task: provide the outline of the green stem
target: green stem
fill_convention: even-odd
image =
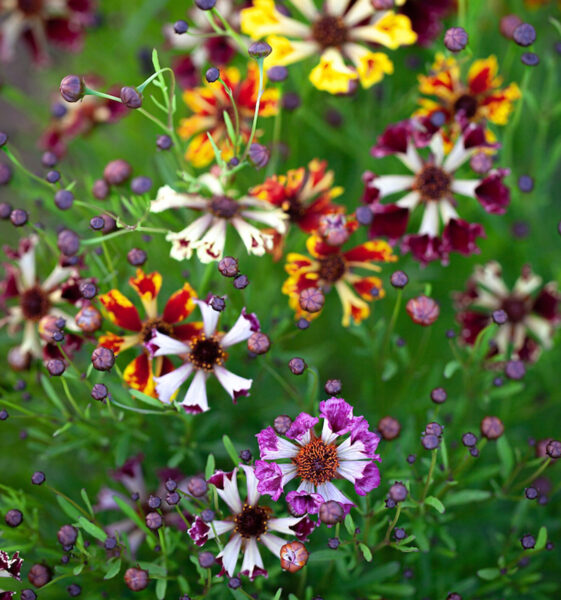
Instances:
[[[76,403],[71,393],[66,380],[63,376],[61,380],[64,391],[66,396],[77,415],[82,419],[85,419],[83,414]]]
[[[46,180],[39,177],[27,169],[13,153],[7,148],[3,147],[2,149],[8,157],[13,164],[27,174],[31,178],[37,182],[45,186],[51,191],[53,190],[53,185],[47,182]]]
[[[436,463],[437,454],[439,449],[436,449],[432,451],[431,463],[427,477],[421,497],[419,501],[421,505],[423,504],[427,495],[430,485],[432,477]]]
[[[397,297],[395,302],[394,307],[391,318],[386,331],[382,348],[381,363],[382,369],[385,358],[388,351],[392,333],[394,329],[398,314],[401,306],[403,291],[402,289],[398,289]]]
[[[215,7],[211,11],[212,14],[218,18],[224,27],[225,32],[223,30],[222,35],[226,34],[233,38],[244,54],[246,52],[247,48],[242,39],[237,32],[235,32],[227,21],[220,13]],[[207,15],[210,21],[212,21],[211,17]],[[220,31],[218,27],[215,31]]]
[[[258,118],[261,98],[264,90],[263,89],[264,82],[263,71],[263,58],[259,58],[257,61],[259,69],[259,85],[257,98],[256,102],[251,131],[245,151],[242,159],[245,159],[248,154],[256,132]]]
[[[517,487],[523,488],[534,481],[550,464],[552,459],[549,457],[547,457],[537,470],[529,477],[521,483],[519,483]]]
[[[91,89],[87,87],[85,89],[85,95],[91,95],[103,98],[112,100],[117,102],[122,103],[122,100],[118,97]]]

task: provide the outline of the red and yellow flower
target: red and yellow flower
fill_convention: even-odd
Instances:
[[[234,156],[234,149],[228,135],[224,115],[224,111],[230,116],[232,123],[235,123],[234,107],[220,81],[210,83],[205,81],[205,85],[187,90],[183,93],[183,100],[193,114],[189,117],[181,120],[178,132],[181,138],[190,139],[185,156],[186,160],[197,168],[206,167],[214,158],[214,152],[207,135],[209,132],[220,151],[224,160],[228,160]],[[238,112],[241,139],[246,143],[249,139],[259,88],[259,69],[255,63],[250,63],[244,80],[236,67],[228,67],[221,70],[221,78],[230,89]],[[279,93],[276,88],[264,89],[259,106],[259,116],[266,117],[276,114],[278,109]]]
[[[440,119],[444,119],[443,127],[449,144],[455,140],[461,132],[462,120],[477,123],[488,121],[496,125],[506,125],[513,108],[514,102],[522,96],[516,82],[502,88],[503,80],[498,74],[498,62],[494,54],[487,58],[474,61],[470,67],[467,76],[467,81],[463,81],[459,62],[453,57],[446,57],[442,54],[437,54],[430,75],[419,75],[419,89],[420,93],[434,98],[422,98],[418,101],[421,106],[414,116],[430,116],[440,112]],[[488,139],[492,142],[492,134],[488,131]]]
[[[154,330],[161,332],[181,341],[187,341],[200,332],[203,326],[199,322],[183,323],[195,308],[196,293],[188,283],[170,296],[160,316],[158,312],[157,299],[162,283],[162,275],[157,272],[146,274],[142,269],[138,269],[135,277],[129,278],[129,283],[141,299],[146,317],[142,319],[135,305],[116,288],[98,297],[112,323],[132,334],[121,335],[109,332],[99,338],[100,345],[112,349],[116,355],[134,346],[140,346],[143,352],[129,363],[123,374],[124,381],[132,388],[156,397],[154,376],[160,376],[173,370],[175,365],[166,357],[152,358],[146,347],[152,336]]]
[[[307,166],[289,170],[285,175],[274,175],[266,179],[264,183],[251,189],[250,194],[283,210],[290,222],[296,225],[306,233],[312,233],[318,229],[321,217],[328,214],[339,214],[345,211],[345,207],[332,203],[333,199],[342,194],[343,188],[333,185],[334,175],[332,171],[327,171],[327,162],[314,159]],[[273,256],[278,260],[282,254],[283,236],[275,231]]]
[[[325,294],[332,286],[336,289],[342,304],[343,312],[342,325],[349,326],[351,317],[357,325],[370,314],[369,302],[385,297],[381,279],[377,276],[357,274],[354,270],[359,269],[377,272],[381,271],[381,267],[374,263],[387,262],[394,262],[398,259],[393,253],[391,246],[382,240],[372,240],[345,251],[342,247],[344,243],[331,245],[318,232],[307,239],[307,248],[310,256],[294,253],[288,254],[285,268],[289,276],[283,285],[282,292],[289,296],[289,305],[295,312],[296,318],[313,319],[322,312],[310,313],[300,307],[300,295],[302,291],[311,288],[321,289]],[[349,221],[344,225],[349,234],[356,230],[357,225],[356,221]]]

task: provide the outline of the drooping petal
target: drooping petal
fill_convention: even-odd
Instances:
[[[170,256],[176,260],[180,260],[190,259],[195,249],[198,242],[210,225],[213,219],[212,214],[205,214],[193,222],[186,228],[179,232],[171,232],[166,235],[166,241],[170,241],[172,245]]]
[[[322,439],[327,445],[340,436],[350,431],[354,421],[353,412],[353,407],[342,398],[337,398],[333,397],[325,401],[320,402],[319,408],[321,418],[325,419],[322,431]]]
[[[188,353],[190,350],[190,346],[182,342],[162,333],[155,329],[153,329],[152,337],[147,343],[146,341],[145,346],[152,355],[153,356],[178,355]]]
[[[321,495],[325,502],[333,500],[341,504],[345,515],[349,513],[351,508],[355,505],[331,482],[328,482],[317,485],[317,493]]]
[[[273,239],[272,235],[263,232],[239,217],[234,217],[231,222],[240,236],[248,253],[258,256],[263,256],[265,252],[272,249],[272,245]]]
[[[244,470],[246,476],[247,492],[247,500],[249,504],[254,505],[258,502],[260,495],[258,491],[258,480],[256,476],[255,467],[243,464],[239,466]]]
[[[197,304],[202,314],[205,335],[208,337],[212,336],[216,331],[218,321],[220,314],[220,312],[213,309],[206,301],[200,300],[194,300],[195,304]]]
[[[221,260],[226,240],[226,232],[227,222],[223,219],[215,218],[211,226],[201,240],[193,243],[193,248],[197,250],[197,255],[200,261],[205,264],[211,262]]]
[[[169,186],[166,185],[158,189],[156,199],[151,202],[150,211],[156,213],[162,212],[169,209],[174,208],[185,207],[195,209],[204,209],[208,203],[207,199],[197,195],[178,193]]]
[[[258,481],[257,489],[260,494],[265,494],[271,496],[274,501],[277,501],[283,493],[283,475],[279,465],[273,462],[269,463],[258,459],[255,463],[255,475]]]
[[[181,386],[187,379],[193,370],[193,366],[189,363],[185,363],[178,368],[160,377],[154,378],[157,393],[160,400],[166,404],[170,403],[173,397]]]
[[[221,366],[215,366],[213,371],[220,383],[230,396],[234,402],[235,402],[238,397],[245,396],[249,396],[249,391],[251,388],[253,380],[244,378],[233,373]]]
[[[292,514],[298,515],[311,514],[317,514],[321,505],[323,502],[323,497],[316,493],[311,493],[303,490],[301,491],[292,491],[287,494],[286,500],[291,510]],[[285,533],[290,533],[290,531],[285,531]]]
[[[224,501],[226,503],[233,514],[237,514],[241,512],[243,504],[241,500],[238,488],[237,475],[238,470],[234,469],[231,473],[224,473],[220,481],[209,479],[209,483],[213,483],[216,487],[217,493]]]
[[[155,396],[155,385],[152,368],[152,362],[147,353],[144,352],[128,364],[123,373],[123,381],[130,387],[151,396]]]
[[[244,555],[241,568],[241,574],[247,575],[250,579],[252,581],[259,572],[264,569],[263,562],[261,557],[256,539],[252,537],[247,540],[244,549]]]
[[[234,326],[230,329],[222,339],[221,342],[222,347],[226,348],[248,339],[254,332],[258,332],[260,329],[260,323],[255,313],[247,314],[244,307]]]
[[[241,548],[242,538],[239,534],[235,533],[223,549],[217,556],[218,559],[222,559],[222,563],[225,571],[231,578],[234,574],[235,570]]]
[[[285,434],[288,438],[296,440],[303,445],[309,442],[311,437],[310,432],[319,421],[318,417],[313,417],[307,413],[301,413],[295,418],[290,427]]]
[[[124,336],[120,336],[110,332],[100,336],[99,345],[112,350],[116,355],[125,350],[135,345],[140,343],[141,340],[139,334]]]
[[[209,409],[206,390],[206,385],[207,375],[204,371],[200,370],[196,372],[196,373],[191,383],[181,404],[186,412],[196,414],[208,411]]]

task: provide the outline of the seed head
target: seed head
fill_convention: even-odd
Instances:
[[[226,305],[224,297],[213,295],[210,299],[208,303],[211,307],[211,308],[217,312],[222,312],[225,308]]]
[[[306,565],[309,557],[309,554],[304,544],[298,541],[293,541],[282,546],[280,552],[280,563],[282,569],[291,573],[297,572]]]
[[[143,99],[142,95],[136,88],[129,86],[123,86],[120,91],[120,97],[123,104],[128,108],[133,109],[139,109],[142,105]]]
[[[318,288],[314,287],[310,287],[301,291],[299,297],[299,304],[301,309],[310,313],[316,313],[322,310],[325,301],[325,297],[322,291]]]
[[[552,440],[547,443],[546,449],[546,453],[550,458],[557,459],[561,457],[561,442],[556,440]]]
[[[444,44],[447,49],[452,52],[456,53],[461,51],[467,46],[468,42],[468,35],[466,31],[461,27],[452,27],[446,31],[444,38]]]
[[[247,276],[243,274],[242,274],[235,277],[233,283],[234,287],[239,290],[244,289],[249,285],[249,280]]]
[[[91,397],[95,400],[102,401],[106,398],[108,394],[108,390],[106,385],[101,383],[96,383],[93,387],[91,393]]]
[[[260,355],[267,353],[270,348],[271,343],[269,337],[265,334],[261,332],[254,332],[248,339],[247,343],[247,347],[249,351],[255,354]]]
[[[132,591],[140,591],[144,589],[148,586],[149,580],[149,576],[148,571],[138,568],[133,567],[127,570],[124,575],[124,580],[128,588]]]
[[[46,364],[47,370],[51,376],[59,376],[63,374],[65,370],[65,364],[63,360],[57,359],[50,359]]]
[[[91,357],[92,363],[95,369],[101,371],[106,371],[110,370],[113,366],[115,362],[115,357],[114,353],[111,349],[100,346],[94,350]]]
[[[490,440],[494,440],[499,438],[503,434],[504,430],[504,426],[502,422],[498,417],[492,416],[486,416],[482,421],[480,426],[481,432],[483,436]]]
[[[219,272],[225,277],[234,277],[239,273],[238,266],[238,260],[232,257],[229,256],[225,257],[219,262],[218,267]]]
[[[377,428],[380,433],[385,440],[392,440],[398,437],[401,429],[400,423],[394,418],[390,416],[384,416],[379,422]]]
[[[67,75],[61,80],[60,87],[60,92],[63,99],[68,102],[71,103],[77,102],[83,98],[85,94],[86,88],[84,80],[80,77],[76,75]]]

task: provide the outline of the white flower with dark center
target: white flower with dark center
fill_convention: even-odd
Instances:
[[[289,535],[304,540],[315,526],[307,517],[294,517],[274,518],[271,507],[260,504],[260,495],[257,489],[257,482],[253,466],[240,465],[246,475],[247,491],[245,502],[241,499],[237,480],[238,468],[229,473],[218,471],[209,479],[209,483],[214,485],[219,496],[227,505],[232,515],[223,520],[214,520],[208,523],[197,517],[188,533],[198,546],[203,546],[207,541],[228,533],[230,538],[218,556],[226,573],[231,577],[235,574],[240,552],[244,553],[240,574],[249,576],[252,580],[259,575],[267,575],[259,549],[258,543],[262,544],[280,560],[282,547],[288,542],[273,532]]]
[[[198,211],[203,214],[180,232],[171,232],[166,236],[166,240],[172,242],[171,256],[177,260],[189,259],[195,250],[200,262],[207,263],[222,259],[229,224],[235,228],[249,253],[262,256],[273,248],[273,235],[264,232],[248,222],[250,220],[265,225],[281,234],[286,233],[288,216],[282,210],[272,207],[269,203],[248,195],[237,199],[225,190],[218,178],[210,174],[199,177],[198,181],[201,185],[200,193],[180,193],[167,186],[160,188],[150,210],[156,213],[184,207]]]
[[[226,369],[224,365],[228,358],[227,350],[232,346],[248,339],[252,333],[259,331],[260,327],[259,321],[254,313],[248,314],[244,308],[234,326],[226,334],[216,330],[220,313],[213,309],[206,301],[194,300],[201,310],[203,321],[203,332],[193,337],[186,343],[172,338],[156,330],[147,345],[153,356],[180,355],[184,362],[181,366],[163,376],[155,378],[157,394],[160,400],[165,403],[170,403],[182,384],[194,373],[193,379],[181,404],[187,412],[194,413],[206,412],[209,408],[206,391],[206,381],[211,374],[215,376],[234,401],[241,396],[248,396],[253,380],[241,377]]]

